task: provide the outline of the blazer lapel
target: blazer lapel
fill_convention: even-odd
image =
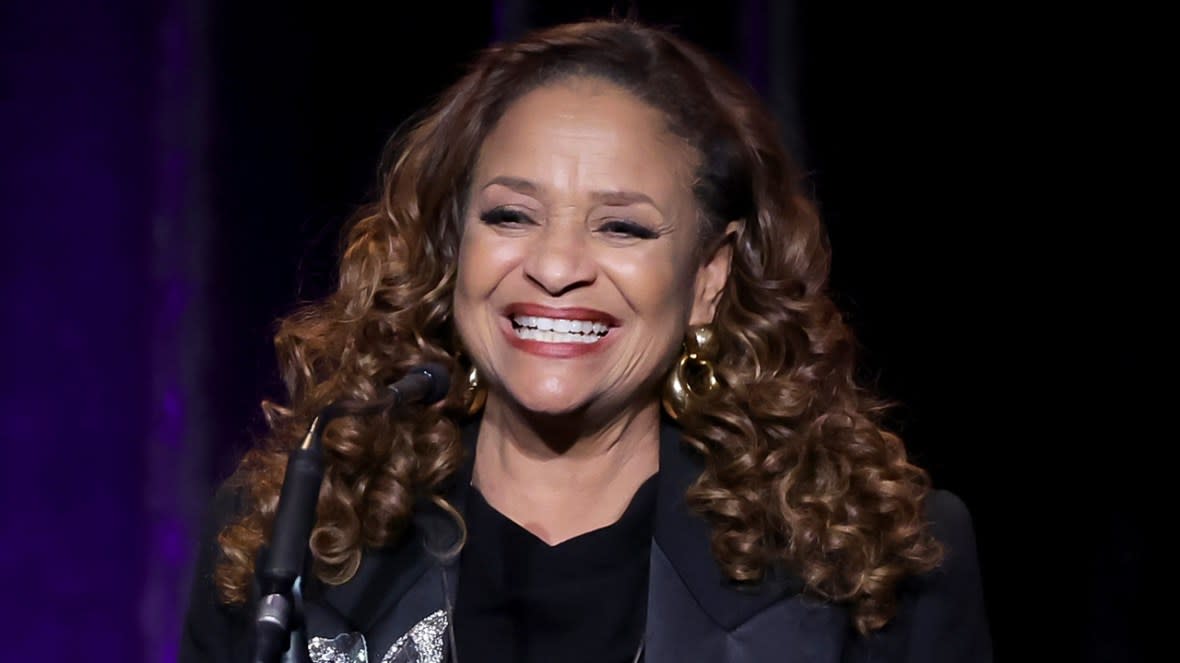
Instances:
[[[660,472],[650,571],[645,659],[652,663],[682,659],[673,652],[690,652],[693,660],[725,660],[710,657],[709,651],[724,656],[727,636],[769,606],[801,591],[802,580],[782,570],[751,587],[729,581],[711,554],[709,523],[688,508],[684,495],[705,467],[699,454],[683,443],[678,427],[667,421],[661,426]],[[455,602],[458,583],[458,556],[447,559],[437,553],[452,548],[458,534],[450,515],[427,499],[416,505],[413,522],[397,546],[365,552],[355,577],[341,586],[309,586],[307,612],[309,637],[330,638],[349,632],[365,634],[371,659],[378,660],[397,640]],[[464,426],[462,434],[468,460],[445,492],[451,505],[464,514],[479,423],[477,419]]]
[[[432,629],[449,618],[447,607],[454,604],[458,583],[458,555],[447,557],[443,553],[454,548],[459,534],[452,517],[427,498],[415,503],[412,523],[394,546],[365,550],[356,574],[343,585],[328,586],[317,583],[306,604],[309,637],[333,638],[343,633],[359,633],[365,635],[371,660],[378,661],[400,639],[428,621]],[[472,450],[478,429],[477,425],[464,427],[462,434],[464,446],[468,449],[467,460],[444,491],[448,500],[460,513],[464,513],[471,472]]]
[[[649,641],[654,629],[673,628],[679,622],[691,621],[682,609],[688,606],[708,619],[695,627],[711,623],[714,629],[730,632],[772,604],[800,592],[803,586],[802,579],[781,569],[775,570],[757,585],[746,585],[734,582],[726,577],[711,553],[709,522],[689,509],[685,497],[690,486],[703,472],[704,464],[698,453],[682,442],[680,431],[674,424],[666,421],[661,426],[660,479],[651,566],[652,580],[649,590],[648,629]],[[681,638],[692,631],[685,630],[668,636]],[[691,598],[691,606],[682,605],[684,598]]]

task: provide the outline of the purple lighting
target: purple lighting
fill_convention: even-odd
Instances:
[[[147,508],[149,557],[145,569],[147,574],[140,609],[144,661],[163,662],[176,660],[196,525],[205,495],[207,444],[202,423],[204,393],[201,366],[205,353],[206,297],[203,275],[209,267],[205,247],[210,223],[206,210],[207,199],[205,151],[208,118],[206,82],[206,3],[193,0],[171,0],[163,5],[156,24],[154,87],[154,108],[152,242],[151,386],[153,419],[146,446],[147,479],[143,501]]]
[[[0,295],[5,303],[0,338],[6,377],[0,402],[0,422],[6,458],[0,489],[6,508],[0,557],[8,632],[4,660],[174,661],[196,521],[206,494],[206,454],[192,418],[200,414],[201,322],[204,218],[204,68],[203,1],[98,5],[49,0],[6,4],[0,24],[0,193],[6,254],[0,265]]]
[[[149,374],[144,311],[147,305],[149,169],[143,126],[149,125],[148,48],[141,25],[146,18],[141,7],[50,1],[5,4],[0,25],[0,190],[5,254],[0,289],[5,308],[0,343],[6,378],[0,403],[0,428],[5,456],[2,484],[5,508],[0,565],[5,596],[6,660],[140,661],[142,640],[136,616],[141,596],[144,558],[143,457]]]

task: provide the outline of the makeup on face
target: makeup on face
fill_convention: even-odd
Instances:
[[[691,167],[685,147],[667,134],[661,113],[617,86],[596,80],[559,82],[527,93],[510,106],[485,141],[475,168],[462,241],[454,303],[455,325],[470,356],[493,387],[488,399],[507,398],[523,409],[553,414],[591,406],[614,412],[656,401],[655,385],[680,346],[696,297],[696,208],[691,189]]]
[[[520,350],[541,356],[564,358],[586,355],[604,350],[609,344],[607,338],[613,329],[619,327],[619,321],[612,315],[600,310],[578,307],[559,308],[521,302],[516,302],[506,307],[505,317],[511,328],[503,330],[510,344]]]

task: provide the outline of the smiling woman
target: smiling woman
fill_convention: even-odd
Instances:
[[[822,228],[763,106],[749,88],[704,53],[669,34],[626,21],[563,25],[487,51],[417,124],[395,141],[381,196],[349,229],[336,292],[285,320],[276,339],[289,402],[266,406],[273,434],[247,457],[217,498],[193,593],[184,644],[184,660],[248,660],[252,573],[272,521],[287,456],[318,412],[337,398],[371,398],[416,363],[436,360],[469,377],[442,402],[406,419],[375,417],[338,421],[325,431],[326,471],[303,589],[312,661],[468,661],[977,661],[991,658],[969,517],[953,495],[929,491],[925,473],[907,462],[903,444],[876,423],[877,402],[854,383],[853,339],[826,292],[829,259]]]
[[[659,383],[677,353],[687,326],[710,323],[728,271],[731,247],[727,241],[702,262],[697,254],[700,219],[691,188],[693,159],[689,147],[668,133],[661,113],[611,82],[591,77],[573,77],[538,88],[513,103],[485,140],[474,169],[473,191],[464,222],[454,303],[454,324],[477,369],[489,388],[472,482],[496,509],[552,544],[616,522],[640,485],[658,469]],[[538,420],[577,417],[577,425],[558,439],[546,439]]]

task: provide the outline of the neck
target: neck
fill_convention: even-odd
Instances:
[[[659,406],[657,401],[626,412],[612,420],[594,426],[585,416],[551,417],[516,411],[496,399],[489,398],[479,431],[472,482],[492,507],[551,545],[614,523],[625,511],[636,491],[659,468]]]

